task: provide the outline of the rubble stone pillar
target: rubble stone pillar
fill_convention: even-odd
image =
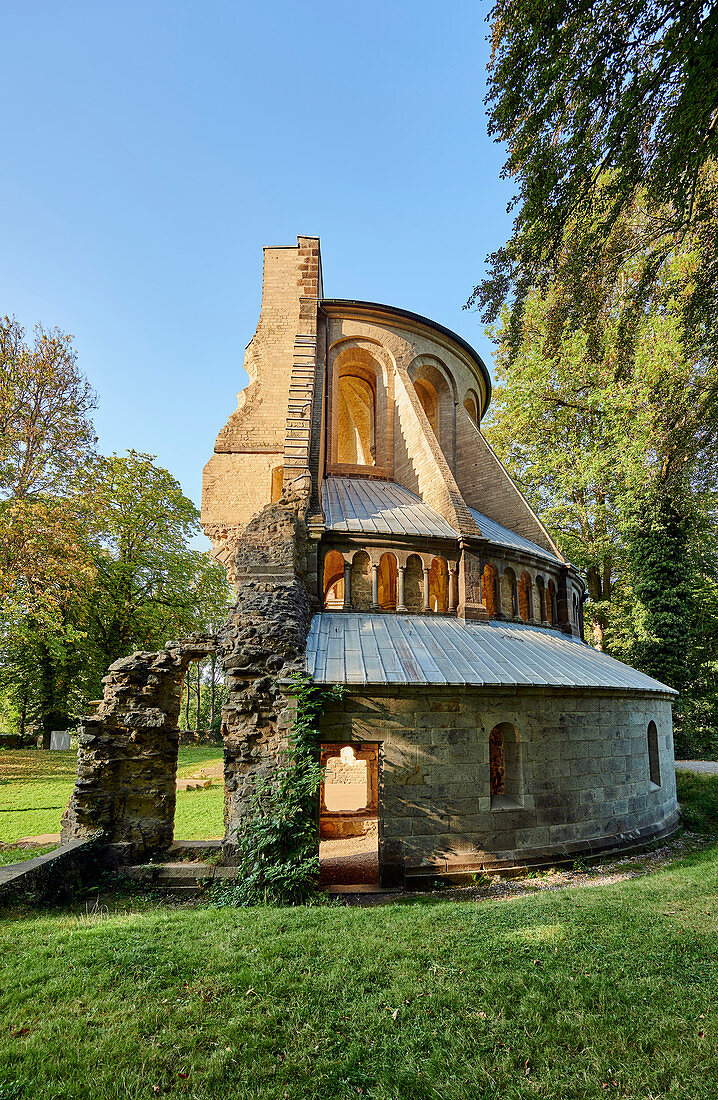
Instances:
[[[75,787],[62,821],[61,842],[85,838],[101,829],[107,846],[114,849],[120,862],[144,856],[172,844],[176,794],[176,773],[179,738],[178,724],[183,680],[189,663],[215,652],[216,639],[209,635],[196,635],[182,643],[168,643],[164,651],[149,653],[138,652],[111,665],[104,679],[104,697],[96,713],[84,719],[80,725],[78,767]]]

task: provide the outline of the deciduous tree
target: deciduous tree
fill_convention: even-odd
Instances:
[[[511,339],[516,346],[524,303],[534,287],[544,287],[557,275],[566,249],[571,251],[573,317],[590,307],[590,297],[582,295],[583,275],[594,267],[596,257],[616,272],[631,257],[629,241],[622,245],[614,229],[640,198],[648,217],[640,255],[639,296],[652,294],[666,260],[688,239],[702,251],[702,261],[683,303],[687,328],[715,358],[718,343],[718,182],[715,165],[718,150],[718,5],[702,0],[577,0],[497,0],[490,15],[492,48],[487,95],[490,134],[508,146],[503,175],[514,180],[516,217],[511,239],[491,257],[491,273],[475,290],[472,298],[492,321],[507,301],[512,304]]]

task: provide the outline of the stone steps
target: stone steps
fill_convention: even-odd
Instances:
[[[237,868],[202,862],[184,861],[182,862],[152,863],[131,865],[123,868],[123,874],[134,881],[169,891],[197,892],[212,883],[223,881],[230,882],[237,878]]]

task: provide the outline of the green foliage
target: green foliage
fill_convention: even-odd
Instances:
[[[220,663],[213,657],[194,662],[189,666],[183,685],[183,691],[180,709],[180,728],[193,730],[201,735],[211,735],[218,740],[221,736],[221,710],[228,697],[228,690],[224,682],[224,675]]]
[[[294,678],[295,717],[288,735],[289,745],[282,760],[270,776],[256,781],[245,817],[237,834],[238,885],[225,890],[221,896],[237,905],[272,904],[294,905],[305,901],[315,893],[317,876],[319,872],[317,802],[322,776],[318,760],[320,735],[317,723],[327,702],[341,697],[343,689],[338,684],[328,690],[314,685],[310,678],[297,673]]]
[[[676,772],[677,793],[681,811],[683,826],[692,831],[713,836],[718,835],[718,776],[701,774],[681,770]]]
[[[130,451],[126,456],[98,457],[91,415],[96,398],[80,370],[70,336],[36,326],[32,342],[16,322],[6,318],[0,322],[0,688],[4,725],[13,719],[20,733],[33,721],[41,725],[46,747],[52,730],[67,728],[100,690],[100,679],[109,664],[135,649],[159,649],[169,637],[215,627],[227,611],[228,587],[224,570],[188,544],[199,532],[199,513],[172,476],[154,463],[153,456]]]
[[[631,609],[631,659],[639,668],[680,691],[684,688],[686,678],[693,576],[690,559],[691,529],[690,519],[671,500],[659,495],[649,498],[635,518],[628,539],[628,551],[630,555],[633,599]]]
[[[93,554],[96,576],[90,611],[90,628],[102,671],[115,660],[135,648],[154,649],[172,637],[217,625],[225,616],[228,602],[228,589],[225,571],[205,554],[188,548],[189,541],[199,533],[199,512],[169,472],[155,465],[153,456],[130,451],[125,455],[99,459],[93,485],[96,503],[95,549]]]
[[[515,180],[517,214],[511,239],[491,257],[492,273],[473,293],[492,321],[506,301],[513,300],[512,329],[518,335],[524,301],[534,287],[546,288],[568,257],[572,281],[571,316],[579,324],[591,307],[590,287],[585,287],[586,275],[601,265],[614,276],[630,254],[630,248],[612,235],[618,220],[632,214],[640,192],[649,215],[647,242],[641,260],[636,306],[639,314],[654,291],[662,267],[683,242],[690,239],[703,253],[703,262],[687,294],[685,315],[690,329],[708,339],[714,359],[718,337],[718,228],[715,159],[718,154],[718,81],[715,58],[718,47],[718,9],[702,0],[688,0],[678,8],[669,0],[581,0],[577,4],[564,0],[497,0],[491,13],[492,48],[487,99],[490,135],[506,143],[508,156],[502,174]]]
[[[495,395],[486,430],[490,441],[567,556],[584,574],[590,599],[584,612],[590,641],[684,691],[678,716],[678,746],[684,752],[690,743],[704,752],[715,752],[716,666],[718,659],[718,635],[711,629],[716,617],[715,498],[718,457],[718,362],[694,353],[685,340],[684,305],[698,262],[695,252],[678,249],[663,274],[666,302],[633,319],[641,263],[625,262],[620,277],[596,264],[583,290],[591,293],[592,309],[576,323],[567,321],[574,290],[569,272],[563,270],[545,292],[528,295],[517,342],[507,312],[493,334],[498,343]],[[640,220],[618,222],[614,232],[639,255],[646,239],[648,217],[644,208]]]

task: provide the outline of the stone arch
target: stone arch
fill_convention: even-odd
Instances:
[[[350,590],[352,607],[359,610],[369,610],[372,604],[371,591],[371,563],[369,555],[365,550],[359,550],[353,556],[351,566],[351,583]]]
[[[477,394],[473,389],[469,389],[466,393],[464,398],[463,405],[474,425],[478,428],[479,424],[479,415],[480,403]]]
[[[421,557],[417,554],[410,554],[407,558],[406,564],[404,588],[405,604],[408,611],[418,613],[422,611],[423,605],[423,565]]]
[[[491,809],[518,808],[521,804],[523,782],[521,749],[518,731],[511,723],[503,722],[494,726],[489,737],[489,761]]]
[[[347,367],[338,377],[337,390],[338,419],[337,436],[337,463],[359,466],[374,466],[376,450],[375,438],[376,420],[376,393],[375,380],[367,376],[363,369]]]
[[[554,582],[551,578],[547,584],[546,601],[547,620],[551,626],[557,626],[557,611],[556,590]]]
[[[548,621],[546,607],[546,592],[544,579],[542,575],[538,575],[536,579],[536,588],[538,600],[538,617],[541,623]]]
[[[179,735],[178,730],[183,683],[189,665],[217,652],[217,641],[213,635],[197,634],[182,642],[168,643],[164,650],[152,653],[138,652],[114,662],[104,679],[103,700],[96,713],[81,720],[77,781],[62,823],[62,842],[85,838],[100,829],[106,842],[139,856],[166,848],[173,841]]]
[[[518,585],[518,608],[520,617],[524,623],[528,623],[533,617],[532,596],[532,585],[530,576],[526,571],[522,571]]]
[[[409,366],[408,373],[442,451],[449,461],[453,463],[455,428],[455,384],[451,375],[440,361],[433,356],[421,355],[415,358]]]
[[[429,568],[429,606],[431,611],[435,613],[445,613],[448,608],[448,563],[444,557],[434,557]]]
[[[323,596],[325,608],[338,608],[344,606],[344,556],[336,550],[331,550],[325,555],[323,573]]]
[[[660,758],[656,723],[652,719],[649,723],[647,730],[647,745],[650,782],[653,789],[661,788],[661,781]]]
[[[497,593],[497,588],[498,576],[497,571],[493,565],[487,563],[484,567],[481,584],[482,588],[482,597],[484,605],[490,618],[495,618],[500,609]]]
[[[504,571],[502,579],[501,590],[501,609],[503,613],[507,618],[512,619],[518,614],[518,596],[516,575],[514,571],[511,567],[507,567]]]
[[[396,610],[397,604],[397,557],[392,553],[386,552],[379,558],[378,569],[378,600],[381,610]]]
[[[393,376],[382,347],[371,341],[344,340],[333,346],[330,352],[329,392],[330,404],[328,449],[330,472],[343,473],[361,472],[363,476],[391,473],[393,445]]]
[[[422,378],[415,381],[414,386],[425,414],[434,433],[438,440],[439,436],[439,398],[435,388],[431,383]]]

